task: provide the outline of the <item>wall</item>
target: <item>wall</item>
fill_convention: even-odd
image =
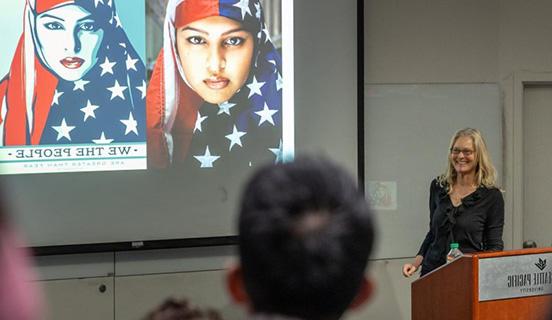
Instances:
[[[403,86],[414,85],[427,88],[436,85],[450,88],[461,84],[478,86],[495,85],[499,88],[499,111],[498,127],[491,135],[500,134],[502,147],[493,154],[502,163],[501,182],[505,189],[506,221],[504,236],[506,248],[521,248],[522,211],[516,210],[511,189],[524,187],[519,185],[513,186],[512,171],[514,135],[511,122],[505,122],[505,105],[513,95],[512,76],[516,72],[539,73],[552,71],[552,22],[548,16],[552,9],[551,1],[493,0],[486,1],[470,0],[461,1],[451,0],[365,0],[365,87],[366,101],[370,101],[371,89],[390,85]],[[407,310],[398,319],[410,319],[410,310],[401,307],[410,304],[409,281],[399,282],[400,269],[385,268],[393,277],[381,279],[380,286],[387,295],[387,288],[393,288],[394,293],[402,293],[390,297],[373,308],[384,310],[379,316],[386,318],[391,316],[391,310]],[[417,116],[417,129],[413,132],[423,132],[427,126],[437,126],[451,120],[428,111]],[[405,161],[417,161],[418,167],[407,179],[416,179],[428,170],[426,164],[418,160],[422,156],[403,153],[396,156]],[[405,144],[396,143],[390,147],[412,151],[410,144],[415,138],[409,137],[402,122],[388,130],[397,130],[395,136],[406,136]],[[427,195],[426,188],[416,189],[408,197],[426,200]],[[379,110],[380,106],[374,104],[365,106],[366,113],[385,114],[386,110]],[[377,141],[366,139],[366,151],[377,147]],[[411,211],[427,224],[427,212]],[[384,230],[386,241],[392,241],[395,230]],[[443,129],[436,128],[435,133],[447,141],[449,136],[443,134]],[[399,240],[394,245],[410,247],[411,243]],[[477,117],[484,116],[490,109],[486,108],[477,113]],[[426,150],[426,140],[421,139],[419,148]],[[378,155],[366,156],[372,161],[377,161]],[[402,226],[405,233],[413,226]],[[411,239],[416,243],[423,239]],[[385,132],[377,131],[381,137]],[[386,212],[379,212],[380,217]],[[438,171],[441,167],[433,168]]]
[[[548,1],[498,0],[365,0],[365,85],[406,84],[498,84],[501,98],[509,88],[502,84],[513,72],[524,70],[539,72],[552,70],[552,20],[548,17],[552,9],[552,3]],[[44,258],[39,261],[43,282],[52,305],[52,319],[72,319],[81,314],[85,306],[90,319],[131,319],[157,303],[167,294],[190,295],[202,302],[221,308],[229,318],[237,318],[241,313],[223,293],[222,276],[223,261],[232,256],[228,249],[203,249],[149,252],[128,254],[109,254]],[[304,90],[298,92],[299,119],[315,122],[311,127],[297,132],[297,145],[317,142],[303,149],[311,151],[327,150],[326,144],[335,144],[330,154],[354,171],[356,164],[356,136],[350,132],[343,134],[334,130],[327,119],[316,119],[313,109],[322,108],[329,110],[339,123],[357,123],[354,109],[356,88],[351,88],[350,83],[355,81],[355,48],[343,48],[345,42],[355,38],[354,1],[332,1],[302,0],[295,3],[306,11],[308,16],[296,18],[296,39],[313,47],[312,52],[296,54],[296,65],[329,64],[324,68],[317,69],[316,77],[296,74],[296,82],[301,84]],[[410,279],[404,279],[400,274],[401,266],[409,257],[372,261],[371,272],[377,283],[377,293],[371,304],[350,317],[368,319],[410,319]],[[521,245],[513,242],[511,221],[521,214],[512,212],[513,203],[506,192],[507,213],[505,236],[507,248]],[[303,29],[311,20],[332,22],[319,24],[323,31],[319,34]],[[97,294],[100,284],[107,284],[106,295]],[[403,230],[381,230],[385,234],[399,232]],[[427,219],[427,215],[421,211],[419,219]],[[428,197],[422,189],[418,197]],[[504,148],[512,141],[503,140]],[[506,174],[502,179],[508,182],[510,177]],[[89,315],[96,310],[101,316]],[[394,242],[394,246],[402,246],[401,242]],[[510,129],[503,126],[502,133]]]
[[[38,259],[41,283],[49,306],[45,319],[61,320],[78,318],[83,320],[114,319],[125,320],[138,319],[169,296],[180,297],[189,297],[193,303],[218,309],[226,320],[244,319],[245,313],[243,309],[232,304],[226,292],[224,281],[224,267],[234,262],[233,247],[158,250],[154,252],[80,255],[43,257]],[[370,303],[348,314],[347,319],[373,319],[386,320],[409,319],[410,311],[409,291],[403,289],[409,286],[410,280],[396,274],[407,259],[391,259],[371,262],[368,274],[376,283],[376,291]]]

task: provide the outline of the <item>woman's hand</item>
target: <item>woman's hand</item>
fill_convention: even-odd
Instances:
[[[407,263],[403,265],[403,267],[402,272],[405,277],[409,277],[411,276],[417,271],[423,260],[423,257],[419,255],[417,255],[413,263]]]
[[[412,275],[417,271],[418,267],[417,267],[410,263],[406,263],[408,264],[404,264],[403,267],[402,271],[404,276],[406,277],[410,277]]]

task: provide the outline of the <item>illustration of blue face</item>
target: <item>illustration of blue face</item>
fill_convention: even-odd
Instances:
[[[38,44],[36,49],[40,51],[43,63],[60,78],[69,81],[75,81],[83,78],[86,74],[96,63],[98,59],[97,55],[104,35],[104,30],[99,28],[91,13],[78,5],[71,4],[54,8],[39,14],[36,18],[36,37]]]

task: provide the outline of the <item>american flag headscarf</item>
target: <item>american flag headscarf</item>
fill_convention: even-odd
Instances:
[[[147,100],[148,144],[148,162],[150,167],[163,168],[172,164],[185,163],[198,168],[216,167],[222,163],[235,163],[239,161],[248,165],[269,159],[281,160],[282,72],[282,63],[280,54],[272,43],[264,21],[264,15],[259,0],[169,0],[165,17],[163,47],[157,59],[148,89]],[[196,94],[186,82],[176,48],[176,29],[190,23],[210,16],[220,16],[232,19],[240,23],[253,37],[254,49],[250,72],[244,85],[227,101],[218,105],[209,104]]]
[[[114,0],[27,0],[24,12],[24,29],[13,58],[9,74],[0,83],[1,132],[3,145],[30,145],[86,143],[133,142],[146,141],[145,120],[145,95],[146,89],[144,64],[127,37],[117,13]],[[42,52],[42,47],[38,40],[35,23],[38,15],[52,9],[67,5],[76,5],[89,12],[97,25],[103,30],[103,38],[97,52],[97,61],[80,80],[73,81],[64,80],[48,67]],[[63,44],[55,43],[47,43],[42,45],[58,46]]]

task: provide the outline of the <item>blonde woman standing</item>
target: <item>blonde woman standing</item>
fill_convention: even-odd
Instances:
[[[413,262],[405,264],[402,269],[404,277],[409,277],[421,267],[421,277],[444,264],[451,243],[456,242],[463,253],[483,251],[499,251],[503,249],[504,203],[502,193],[496,185],[496,171],[493,165],[484,140],[478,129],[467,128],[459,131],[452,137],[449,150],[448,163],[446,171],[431,182],[429,203],[430,213],[430,228]]]

